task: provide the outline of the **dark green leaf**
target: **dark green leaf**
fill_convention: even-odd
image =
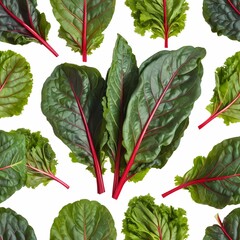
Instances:
[[[203,15],[206,21],[211,27],[212,32],[216,32],[218,35],[222,35],[226,36],[231,39],[234,40],[240,41],[240,15],[239,0],[220,0],[216,1],[210,0],[204,0],[203,3]]]
[[[215,73],[216,85],[214,89],[214,94],[211,100],[211,104],[207,106],[207,110],[212,114],[206,121],[199,126],[200,129],[215,118],[220,117],[224,119],[224,122],[227,126],[231,123],[240,122],[240,116],[239,112],[240,106],[240,80],[240,52],[237,52],[235,55],[227,59],[224,66],[217,68]]]
[[[51,76],[45,81],[42,92],[42,110],[45,115],[52,126],[55,133],[72,151],[71,156],[74,162],[79,162],[88,166],[88,170],[89,170],[96,175],[98,181],[99,174],[104,161],[101,157],[101,143],[103,136],[102,126],[103,120],[103,111],[101,103],[106,89],[105,83],[100,74],[96,69],[84,66],[80,67],[75,65],[66,63],[56,67]]]
[[[67,41],[67,45],[75,52],[80,52],[83,56],[83,61],[86,61],[86,55],[91,54],[93,50],[99,47],[102,42],[104,37],[103,32],[107,27],[110,22],[114,12],[115,6],[115,0],[74,0],[70,1],[66,0],[50,0],[53,10],[53,12],[57,20],[61,26],[59,30],[59,36]]]
[[[3,240],[35,240],[37,239],[34,232],[33,228],[28,224],[27,220],[20,215],[17,214],[17,213],[10,209],[0,208],[0,239]]]
[[[3,131],[0,131],[0,202],[4,201],[25,185],[26,175],[26,158],[25,143],[25,137],[18,134],[12,133],[7,133]]]
[[[14,115],[18,115],[22,112],[24,105],[26,105],[28,101],[28,98],[31,92],[32,88],[32,75],[30,71],[30,66],[28,62],[22,56],[11,51],[7,51],[5,52],[0,52],[0,117],[10,117]]]
[[[50,236],[50,240],[77,240],[81,239],[104,240],[116,240],[116,230],[114,225],[114,221],[109,211],[106,207],[95,201],[81,200],[64,206],[60,212],[57,218],[55,218],[54,222],[51,229]]]
[[[133,198],[129,203],[128,208],[125,214],[125,218],[123,221],[123,227],[122,231],[125,235],[125,240],[160,240],[182,240],[187,239],[188,226],[187,222],[186,213],[182,208],[176,209],[172,207],[168,207],[163,204],[159,206],[154,203],[154,199],[149,195],[145,195],[147,196],[142,196]]]
[[[226,216],[224,220],[220,225],[216,225],[216,224],[210,227],[206,228],[205,235],[203,239],[204,240],[229,240],[229,239],[226,234],[232,239],[230,240],[239,240],[240,238],[240,230],[239,232],[240,226],[240,208],[236,208],[238,209],[235,209]],[[222,228],[224,228],[224,231],[223,230]],[[225,230],[226,233],[224,233]],[[222,227],[221,225],[222,223]]]
[[[188,3],[184,0],[180,0],[176,1],[172,0],[140,0],[142,1],[136,0],[126,0],[125,2],[128,7],[132,10],[132,16],[134,20],[135,31],[140,34],[144,35],[146,31],[150,30],[152,33],[151,37],[154,38],[160,37],[165,39],[165,47],[168,47],[168,38],[172,36],[176,36],[183,30],[185,26],[186,14],[186,10],[188,10]]]
[[[240,137],[235,138],[227,139],[218,144],[211,150],[206,158],[201,156],[195,158],[193,168],[191,169],[182,177],[176,176],[176,185],[178,185],[175,189],[171,190],[163,195],[164,197],[180,189],[185,188],[189,190],[194,201],[198,203],[205,204],[217,208],[223,208],[228,205],[240,203],[240,190],[239,186],[240,182]]]

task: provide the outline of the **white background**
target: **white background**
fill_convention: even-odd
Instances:
[[[125,239],[121,232],[123,219],[129,200],[135,196],[150,194],[154,197],[157,204],[163,203],[169,206],[180,207],[186,209],[189,225],[189,240],[199,240],[203,238],[206,227],[216,223],[214,216],[219,213],[222,220],[235,206],[229,206],[221,210],[195,203],[187,190],[181,190],[163,199],[161,194],[174,187],[174,178],[177,174],[181,176],[192,167],[194,158],[199,155],[206,156],[213,146],[225,139],[232,137],[239,136],[239,122],[226,127],[221,119],[216,119],[201,130],[197,126],[205,120],[210,114],[205,108],[209,103],[212,96],[215,83],[214,73],[216,68],[222,66],[227,58],[239,50],[240,42],[232,41],[226,37],[219,37],[211,31],[209,26],[202,17],[202,1],[188,0],[190,8],[187,12],[187,20],[185,28],[177,37],[169,38],[169,49],[177,49],[186,45],[205,47],[208,55],[203,59],[204,71],[202,82],[202,94],[195,104],[190,119],[190,124],[179,146],[163,169],[150,171],[143,181],[136,184],[132,183],[126,183],[118,200],[111,199],[113,174],[109,170],[109,164],[105,165],[108,169],[104,177],[106,192],[100,195],[96,193],[96,181],[83,165],[72,163],[68,155],[70,150],[54,135],[51,127],[41,112],[40,106],[42,85],[46,79],[57,65],[65,62],[83,65],[81,54],[72,52],[70,48],[66,47],[66,42],[58,37],[58,31],[59,25],[52,13],[49,1],[39,1],[38,10],[46,13],[47,19],[52,25],[48,41],[59,54],[58,58],[54,57],[47,49],[39,44],[33,43],[23,46],[15,46],[8,44],[0,43],[0,50],[6,50],[10,49],[24,56],[31,65],[34,83],[29,102],[20,116],[0,119],[1,129],[8,131],[22,127],[28,128],[34,131],[41,131],[42,135],[48,138],[57,156],[58,161],[57,170],[57,176],[69,184],[71,189],[66,189],[56,182],[52,181],[45,187],[41,186],[34,190],[24,187],[0,205],[2,207],[9,207],[26,218],[35,231],[38,240],[49,240],[50,229],[54,219],[62,207],[69,203],[82,199],[96,200],[107,207],[113,216],[118,234],[117,240]],[[134,32],[133,21],[130,15],[130,9],[124,5],[124,1],[117,0],[115,13],[109,26],[105,32],[104,42],[88,59],[87,65],[97,68],[104,78],[112,60],[112,53],[118,32],[124,37],[132,48],[139,66],[146,59],[155,53],[164,49],[164,41],[160,38],[153,40],[147,36],[143,37]]]

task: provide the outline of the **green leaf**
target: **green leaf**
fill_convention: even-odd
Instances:
[[[18,134],[12,133],[8,133],[0,130],[0,202],[4,201],[25,185],[26,175],[26,163],[25,138]]]
[[[195,202],[208,205],[217,208],[223,208],[228,205],[240,203],[240,191],[239,187],[240,179],[240,137],[235,138],[227,139],[216,145],[213,148],[209,153],[207,157],[198,156],[194,160],[194,166],[182,177],[176,176],[176,183],[177,187],[169,191],[162,196],[165,197],[170,194],[180,189],[184,188],[188,189],[191,194],[192,198]]]
[[[8,208],[7,209],[3,208],[0,208],[0,239],[5,240],[35,240],[37,239],[34,232],[33,228],[29,225],[26,219],[12,210]]]
[[[127,211],[125,213],[125,218],[123,221],[123,227],[122,231],[125,235],[125,240],[160,240],[182,240],[187,239],[188,226],[187,221],[186,214],[185,210],[181,209],[174,209],[173,207],[169,207],[163,204],[159,206],[155,204],[154,199],[149,195],[144,196],[136,197],[130,200]]]
[[[239,208],[232,210],[225,218],[223,222],[224,223],[218,223],[221,225],[214,225],[206,228],[205,235],[203,239],[204,240],[230,240],[228,239],[235,240],[239,240],[240,238],[240,230],[239,232],[240,224],[240,208]],[[227,236],[227,235],[230,237],[229,239]]]
[[[210,0],[204,0],[203,3],[203,15],[205,19],[206,22],[210,25],[212,32],[216,32],[219,36],[223,35],[228,37],[229,39],[234,40],[240,41],[239,22],[240,16],[239,1],[237,0],[220,0],[216,1]]]
[[[126,149],[125,162],[133,161],[133,153],[136,152],[134,162],[129,175],[133,175],[145,169],[153,167],[161,168],[166,162],[157,157],[166,151],[166,146],[172,147],[173,142],[179,141],[186,127],[184,127],[192,109],[195,101],[200,96],[200,86],[203,69],[200,61],[205,55],[205,50],[201,48],[185,47],[174,51],[162,51],[152,56],[141,65],[140,70],[140,82],[128,105],[127,113],[123,128],[123,143]],[[176,133],[179,130],[179,134]]]
[[[59,56],[55,51],[46,41],[48,33],[50,28],[50,24],[46,20],[45,13],[40,13],[37,9],[37,0],[0,0],[0,16],[1,14],[0,23],[0,41],[6,42],[12,44],[18,44],[22,45],[27,44],[31,42],[38,42],[42,44],[52,52],[55,56]]]
[[[188,3],[184,0],[180,0],[176,1],[172,0],[165,1],[167,0],[140,0],[142,1],[134,0],[126,0],[125,2],[127,6],[131,9],[132,13],[132,17],[134,18],[135,31],[143,36],[147,30],[152,32],[151,38],[155,38],[160,37],[165,39],[165,47],[168,47],[168,37],[176,36],[185,28],[186,14],[185,12],[188,10]]]
[[[44,186],[48,184],[51,180],[55,180],[60,183],[65,187],[69,188],[70,187],[55,176],[56,172],[56,168],[57,162],[55,153],[52,149],[47,138],[44,138],[39,132],[35,132],[31,133],[31,131],[27,129],[19,129],[11,132],[16,132],[16,133],[24,135],[26,140],[26,157],[27,175],[26,186],[30,188],[36,188],[39,184],[43,183]]]
[[[106,207],[95,201],[90,201],[84,199],[65,206],[61,209],[57,218],[55,218],[54,222],[51,228],[50,236],[50,240],[77,240],[81,239],[108,240],[116,240],[116,230],[114,225],[114,221],[109,211]]]
[[[240,122],[240,117],[239,113],[240,105],[240,86],[239,82],[240,78],[240,52],[236,52],[233,56],[228,58],[223,66],[216,69],[215,76],[216,81],[216,85],[214,89],[214,94],[211,100],[211,103],[207,106],[207,110],[212,114],[206,121],[199,125],[199,129],[203,127],[215,118],[218,117],[223,118],[226,125],[233,123]]]
[[[32,75],[30,71],[30,66],[28,62],[20,55],[13,52],[9,50],[5,52],[0,51],[0,118],[5,117],[10,117],[14,115],[19,115],[22,111],[24,106],[27,104],[29,95],[30,95],[32,88]]]
[[[102,181],[101,176],[101,168],[103,167],[104,159],[101,159],[101,143],[104,133],[102,128],[103,126],[103,111],[101,103],[106,89],[106,84],[97,70],[93,68],[84,66],[79,66],[65,63],[59,66],[57,66],[51,75],[44,84],[42,92],[42,110],[47,119],[53,127],[54,132],[72,151],[71,155],[73,162],[79,162],[88,166],[88,168],[97,178],[98,183]]]
[[[103,32],[109,24],[112,18],[115,8],[115,0],[74,0],[70,1],[66,0],[50,0],[53,10],[54,15],[61,26],[59,30],[59,36],[67,41],[67,46],[71,47],[74,52],[80,52],[83,56],[83,61],[87,61],[87,54],[91,54],[93,50],[99,47],[102,42],[104,37]]]

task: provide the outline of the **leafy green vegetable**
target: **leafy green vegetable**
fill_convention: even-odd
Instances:
[[[202,239],[205,240],[239,240],[240,238],[240,230],[239,232],[240,225],[240,208],[236,208],[238,209],[235,209],[231,212],[228,215],[224,220],[223,223],[221,221],[218,214],[216,217],[219,224],[220,225],[214,225],[206,229],[204,238]]]
[[[240,180],[240,136],[235,138],[227,139],[216,145],[209,153],[207,157],[198,156],[194,160],[194,166],[182,177],[177,176],[175,180],[177,187],[163,194],[162,196],[165,197],[174,192],[180,189],[185,188],[189,190],[191,194],[192,198],[195,202],[208,205],[217,208],[223,208],[227,205],[240,203],[240,190],[239,186]]]
[[[116,230],[114,225],[114,221],[109,211],[106,207],[95,201],[90,201],[84,199],[67,205],[63,207],[59,213],[58,217],[54,221],[50,233],[50,240],[77,240],[81,239],[108,240],[116,240]]]
[[[19,44],[23,45],[32,42],[38,42],[42,44],[56,56],[59,56],[56,52],[46,41],[48,33],[50,28],[50,24],[46,20],[45,13],[40,13],[37,9],[37,0],[24,0],[26,1],[18,0],[11,1],[7,0],[0,0],[0,16],[1,14],[0,23],[0,41],[6,42],[12,44]]]
[[[154,199],[149,195],[145,195],[147,196],[142,196],[133,198],[129,203],[127,211],[125,213],[125,218],[123,221],[123,227],[122,231],[125,235],[125,240],[160,240],[180,240],[187,239],[188,226],[187,221],[186,214],[185,210],[181,209],[174,209],[173,207],[169,207],[163,204],[159,206],[155,204]]]
[[[138,34],[144,35],[146,31],[150,30],[152,33],[151,37],[154,38],[160,37],[165,39],[165,47],[168,47],[168,38],[173,36],[177,36],[185,27],[186,13],[185,13],[188,9],[188,3],[184,0],[180,0],[176,1],[172,0],[140,0],[142,1],[136,0],[126,0],[125,2],[127,6],[131,9],[132,13],[132,17],[134,18],[134,22],[135,30]]]
[[[237,0],[220,0],[216,1],[210,0],[204,0],[203,3],[203,15],[205,19],[206,22],[210,25],[212,32],[215,32],[219,35],[223,35],[228,37],[229,39],[234,40],[240,41],[239,24],[240,14],[239,5],[239,1]]]
[[[24,137],[18,134],[8,133],[0,130],[0,202],[4,201],[11,196],[18,190],[24,186],[26,177],[26,163],[25,144]],[[0,220],[1,222],[1,217]]]
[[[91,54],[93,50],[99,47],[103,40],[104,36],[102,32],[106,29],[110,22],[114,12],[115,8],[115,0],[74,0],[70,1],[66,0],[50,0],[53,10],[54,15],[61,26],[59,30],[59,36],[67,41],[67,45],[75,52],[79,52],[82,54],[84,63],[87,59],[87,54]]]
[[[39,132],[35,132],[31,133],[31,131],[27,129],[19,129],[12,132],[24,135],[26,143],[26,155],[27,177],[25,185],[28,187],[35,188],[40,184],[47,185],[51,180],[55,180],[67,188],[69,188],[69,186],[55,176],[56,172],[56,166],[57,162],[55,158],[56,156],[49,143],[48,139],[43,137]]]
[[[9,50],[4,52],[0,50],[0,118],[5,117],[10,117],[14,115],[19,115],[22,111],[25,104],[27,104],[29,95],[30,95],[32,88],[32,75],[30,71],[30,66],[28,62],[20,55],[14,52]]]
[[[37,239],[35,235],[35,233],[32,227],[28,224],[27,220],[20,215],[19,215],[14,211],[8,208],[0,208],[0,239],[3,240],[35,240]]]
[[[52,126],[55,133],[72,151],[71,155],[73,162],[79,162],[87,165],[89,170],[97,177],[98,193],[105,192],[104,187],[101,168],[103,167],[104,159],[101,158],[101,143],[104,133],[102,128],[103,124],[103,112],[101,103],[106,89],[106,84],[97,70],[93,68],[84,66],[79,66],[65,63],[59,66],[57,66],[51,75],[44,84],[42,91],[42,111]]]
[[[114,192],[113,197],[118,198],[122,188],[126,181],[130,179],[134,181],[140,181],[150,168],[162,168],[178,145],[188,124],[188,119],[195,101],[200,96],[200,84],[203,71],[201,60],[205,55],[205,50],[201,48],[195,48],[188,46],[172,51],[161,51],[155,54],[144,62],[140,67],[140,72],[139,83],[128,104],[127,112],[123,125],[123,145],[126,151],[124,156],[126,164],[124,171]]]
[[[214,94],[211,100],[211,104],[207,106],[207,110],[212,114],[206,121],[199,125],[199,130],[215,118],[220,117],[224,119],[224,122],[227,126],[231,123],[235,123],[240,121],[239,106],[240,102],[239,97],[240,99],[240,86],[239,81],[240,77],[240,52],[236,52],[234,56],[228,58],[223,66],[216,69],[215,77],[216,81],[216,86],[214,90]]]

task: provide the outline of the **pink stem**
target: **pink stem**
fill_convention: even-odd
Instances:
[[[86,62],[87,60],[87,0],[84,0],[83,13],[83,22],[82,39],[82,56],[83,62]]]
[[[168,27],[167,12],[167,4],[166,0],[163,0],[163,5],[164,21],[164,42],[165,40],[164,47],[167,48],[168,48],[168,33],[169,29]]]
[[[231,1],[232,0],[227,0],[230,5],[237,14],[240,15],[240,12],[234,5]]]
[[[49,177],[50,178],[56,181],[68,189],[69,189],[69,185],[68,185],[64,182],[58,178],[53,174],[50,172],[45,172],[28,164],[27,163],[27,167],[37,172]]]
[[[234,175],[224,176],[210,178],[206,178],[198,179],[188,182],[182,184],[174,188],[169,191],[165,192],[162,196],[164,198],[173,193],[181,189],[186,188],[190,186],[199,184],[208,182],[217,181],[228,179],[233,177],[237,177],[240,176],[240,174],[232,174]]]
[[[221,229],[225,235],[229,240],[233,240],[232,239],[227,232],[218,214],[217,213],[216,218],[219,224]]]
[[[9,16],[10,16],[17,22],[22,26],[28,31],[32,34],[32,36],[36,39],[42,44],[57,57],[58,55],[58,54],[44,39],[35,31],[19,18],[12,13],[2,2],[1,0],[0,1],[0,6],[2,6],[2,7]]]

